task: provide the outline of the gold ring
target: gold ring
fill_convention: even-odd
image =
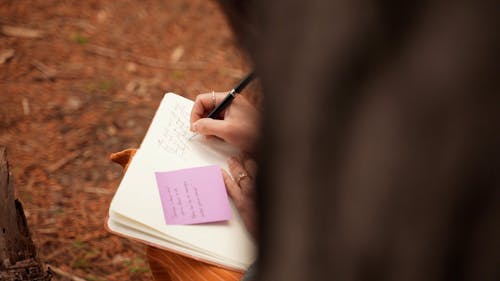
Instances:
[[[247,174],[243,172],[241,172],[238,176],[237,181],[236,181],[238,185],[240,185],[240,181],[244,178],[247,177],[249,178],[248,174]]]
[[[216,106],[216,98],[215,93],[216,92],[212,91],[212,98],[214,109]]]

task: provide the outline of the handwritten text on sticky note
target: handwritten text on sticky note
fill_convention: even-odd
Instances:
[[[206,166],[166,172],[156,172],[156,178],[160,194],[165,220],[167,224],[193,224],[223,221],[231,219],[232,215],[226,191],[221,172],[220,166]]]

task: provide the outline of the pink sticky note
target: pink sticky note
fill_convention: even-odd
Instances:
[[[218,166],[206,166],[166,172],[155,172],[166,224],[193,224],[223,221],[231,219],[232,215],[220,167]]]

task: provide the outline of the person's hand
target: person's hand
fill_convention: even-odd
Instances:
[[[222,171],[225,184],[229,194],[233,201],[247,229],[252,236],[256,239],[256,223],[255,194],[255,184],[254,180],[257,172],[257,165],[255,161],[242,155],[239,159],[232,157],[228,160],[229,167],[232,177],[224,170]]]
[[[256,108],[247,100],[242,95],[237,95],[232,102],[221,114],[218,119],[204,118],[226,97],[227,93],[207,93],[198,95],[196,99],[191,113],[190,122],[192,131],[205,136],[214,136],[224,140],[226,142],[235,146],[241,150],[247,152],[253,152],[259,137],[259,122],[260,114]]]

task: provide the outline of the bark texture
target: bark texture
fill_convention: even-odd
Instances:
[[[29,231],[21,202],[14,198],[14,189],[7,159],[6,147],[0,147],[0,281],[20,281],[24,280],[39,281],[46,281],[51,280],[51,276],[50,272],[45,272],[43,265],[36,255],[36,249],[31,239]]]

